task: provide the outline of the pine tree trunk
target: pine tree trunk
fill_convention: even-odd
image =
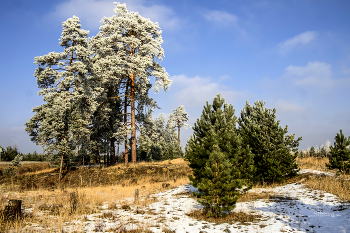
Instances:
[[[178,126],[178,143],[180,147],[180,126]]]
[[[115,165],[116,160],[115,153],[115,139],[113,136],[110,141],[110,145],[111,149],[110,153],[111,157],[111,165]]]
[[[99,150],[99,146],[97,146],[97,159],[100,166],[101,166],[101,159]],[[98,145],[99,143],[99,136],[97,139]]]
[[[131,125],[132,129],[131,138],[131,150],[132,162],[135,163],[136,163],[136,132],[135,113],[135,101],[134,97],[135,93],[134,84],[134,76],[132,71],[131,76],[131,114]]]
[[[125,143],[124,141],[125,149],[125,155],[124,153],[125,159],[125,165],[129,164],[128,163],[128,143],[127,136],[126,134]],[[124,125],[126,128],[127,120],[127,96],[125,96],[124,103]],[[126,86],[125,95],[127,95],[127,92],[128,86]]]
[[[116,155],[118,158],[118,163],[119,161],[119,142],[118,142],[117,155]]]
[[[61,156],[60,170],[59,177],[59,183],[61,181],[62,175],[63,161],[63,153]]]

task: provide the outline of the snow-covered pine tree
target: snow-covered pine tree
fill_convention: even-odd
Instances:
[[[155,121],[152,116],[153,110],[151,109],[145,117],[142,123],[141,130],[141,132],[139,136],[137,141],[139,145],[139,159],[141,160],[148,161],[152,161],[153,157],[152,159],[150,152],[149,154],[152,145],[154,145],[154,139],[157,139],[158,137],[156,134],[156,130]]]
[[[295,135],[286,135],[288,131],[288,125],[283,129],[279,124],[280,121],[276,121],[276,109],[273,110],[264,108],[265,102],[261,101],[256,101],[254,106],[250,106],[249,102],[247,101],[246,105],[241,112],[241,116],[238,121],[240,128],[240,132],[245,146],[249,145],[254,156],[254,163],[256,167],[256,172],[254,175],[254,181],[263,182],[277,182],[282,181],[297,174],[298,168],[295,160],[298,154],[299,141],[303,138],[300,137],[294,141]]]
[[[237,131],[236,126],[237,117],[234,115],[235,111],[232,105],[228,105],[223,98],[219,94],[215,97],[212,105],[207,102],[203,109],[201,117],[195,123],[193,129],[193,134],[186,144],[186,157],[193,172],[193,176],[189,177],[193,185],[198,188],[200,201],[204,206],[204,211],[210,216],[218,216],[223,215],[223,211],[228,211],[234,208],[238,198],[241,194],[241,190],[244,192],[251,188],[251,183],[249,179],[254,170],[252,153],[250,151],[249,147],[241,148],[241,139]]]
[[[87,41],[88,31],[81,29],[79,18],[74,16],[62,23],[63,29],[59,44],[65,50],[60,53],[52,52],[43,56],[36,57],[34,63],[38,65],[34,75],[37,79],[38,87],[40,88],[39,95],[42,95],[45,103],[40,106],[34,108],[35,115],[25,124],[27,132],[30,134],[31,140],[43,146],[45,152],[49,154],[61,157],[59,181],[62,176],[63,163],[65,160],[67,167],[69,162],[70,157],[77,153],[84,143],[89,140],[89,134],[88,126],[91,115],[96,105],[94,100],[97,94],[92,88],[89,72],[89,58],[90,54]]]
[[[103,18],[99,33],[90,41],[91,47],[94,53],[94,73],[99,77],[102,87],[112,83],[117,86],[122,94],[118,96],[108,98],[122,98],[124,110],[124,127],[131,126],[132,161],[136,163],[136,121],[135,110],[138,109],[134,102],[148,102],[141,99],[148,98],[148,92],[150,85],[149,77],[153,76],[156,80],[154,88],[157,92],[161,86],[165,91],[170,86],[171,82],[168,78],[168,74],[158,61],[163,60],[164,52],[161,46],[162,42],[161,31],[157,23],[153,23],[152,21],[141,16],[136,12],[128,12],[125,4],[115,3],[116,7],[114,10],[117,15],[107,18]],[[130,121],[129,123],[127,117],[129,103],[130,105]],[[127,153],[127,142],[126,144],[125,153]]]
[[[190,125],[185,122],[188,122],[189,118],[189,114],[185,111],[185,107],[182,105],[176,109],[175,108],[169,117],[169,121],[173,124],[173,126],[178,128],[178,143],[180,146],[180,128],[183,127],[187,128]]]
[[[338,132],[335,138],[334,146],[330,146],[330,153],[329,162],[326,166],[331,169],[338,169],[340,173],[341,172],[346,173],[350,173],[350,152],[349,148],[350,144],[350,137],[345,137],[341,129],[339,134]]]
[[[169,119],[165,127],[163,138],[164,138],[164,146],[162,146],[163,154],[163,159],[174,159],[179,157],[183,157],[183,153],[184,154],[181,147],[178,143],[178,139],[176,131],[170,119]]]

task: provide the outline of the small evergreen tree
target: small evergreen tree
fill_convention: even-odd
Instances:
[[[249,102],[247,102],[238,121],[240,128],[240,132],[245,146],[249,145],[254,155],[254,163],[256,167],[256,172],[253,179],[257,182],[279,182],[293,176],[297,175],[298,167],[295,160],[298,155],[298,150],[299,142],[302,138],[300,137],[294,141],[295,135],[285,135],[288,131],[288,125],[283,129],[279,124],[280,121],[276,121],[276,109],[271,110],[264,108],[265,102],[261,101],[257,101],[254,106],[250,106]]]
[[[189,125],[186,123],[184,122],[188,122],[189,118],[189,114],[185,111],[185,109],[183,105],[182,105],[177,108],[178,109],[173,110],[172,114],[169,116],[169,120],[173,125],[173,126],[178,128],[178,143],[180,146],[180,128],[183,127],[187,128]]]
[[[224,99],[219,94],[214,98],[213,105],[207,103],[202,112],[201,116],[194,125],[193,130],[193,134],[189,140],[186,147],[186,158],[189,162],[189,166],[193,169],[193,176],[189,176],[192,184],[199,189],[197,195],[201,198],[199,202],[205,206],[204,210],[208,216],[219,216],[224,215],[222,211],[228,211],[233,209],[237,200],[241,194],[241,190],[245,191],[252,187],[249,181],[250,175],[254,172],[253,159],[249,147],[242,149],[241,144],[241,139],[237,132],[236,125],[236,118],[233,106],[226,104]]]
[[[323,158],[328,156],[328,153],[325,147],[323,145],[320,150],[320,157],[322,157]]]
[[[23,158],[24,157],[19,154],[17,154],[13,160],[12,160],[10,165],[6,168],[4,169],[3,176],[7,178],[8,178],[15,175],[15,169],[21,167],[20,161],[21,162]]]
[[[335,138],[334,146],[330,146],[330,155],[329,162],[326,166],[331,169],[337,169],[340,171],[338,172],[350,173],[350,153],[349,149],[350,143],[350,137],[346,138],[343,133],[341,129],[340,131],[340,135],[338,132]]]
[[[148,154],[148,160],[151,160],[158,161],[162,160],[162,151],[160,147],[158,145],[154,144],[150,147],[150,150]]]
[[[314,146],[312,146],[310,150],[309,154],[311,157],[315,157],[316,155],[316,151]]]

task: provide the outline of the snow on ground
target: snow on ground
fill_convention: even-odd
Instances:
[[[299,174],[308,173],[309,173],[320,175],[333,176],[336,174],[329,172],[325,172],[316,170],[308,169],[303,169],[299,171]]]
[[[163,192],[152,195],[158,200],[143,209],[136,209],[124,210],[120,208],[113,210],[104,210],[100,213],[85,216],[84,221],[77,222],[66,226],[67,232],[82,229],[86,232],[97,232],[112,231],[117,232],[123,229],[134,229],[142,227],[152,230],[154,232],[161,232],[166,229],[179,233],[194,232],[279,232],[350,232],[350,211],[349,204],[341,203],[337,197],[331,194],[306,188],[301,184],[294,183],[273,188],[264,189],[262,188],[249,190],[249,192],[268,192],[274,194],[274,198],[267,200],[258,200],[250,202],[238,202],[234,211],[243,211],[249,213],[262,215],[261,221],[244,225],[245,224],[238,223],[230,225],[226,223],[224,224],[218,224],[201,221],[191,218],[185,214],[193,210],[202,208],[197,202],[187,194],[196,190],[190,185],[182,186]],[[104,217],[107,213],[111,214],[109,218]]]

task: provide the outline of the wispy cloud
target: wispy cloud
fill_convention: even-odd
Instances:
[[[100,20],[104,17],[109,17],[115,14],[113,10],[115,6],[112,1],[106,0],[70,0],[68,1],[62,2],[56,5],[55,10],[47,15],[46,14],[46,18],[52,18],[56,19],[63,21],[72,16],[75,15],[79,17],[82,23],[82,27],[92,30],[97,29],[101,26]],[[146,5],[145,0],[127,0],[123,2],[125,2],[128,10],[131,11],[139,12],[140,15],[146,18],[150,18],[154,22],[158,22],[161,28],[167,30],[174,30],[179,27],[180,20],[175,14],[172,9],[163,5]]]
[[[223,11],[219,11],[215,10],[216,11],[210,11],[205,14],[205,18],[209,21],[223,25],[237,25],[238,19],[238,18],[236,15],[228,13]]]
[[[301,67],[297,66],[289,66],[286,68],[284,76],[291,79],[295,85],[299,86],[303,86],[329,88],[333,87],[336,83],[336,80],[332,78],[332,74],[331,65],[323,62],[310,62],[305,66]]]
[[[276,110],[280,113],[300,113],[304,111],[306,109],[295,103],[280,99],[280,100],[277,101],[275,105]]]
[[[221,93],[221,96],[225,99],[227,103],[234,103],[238,98],[242,99],[249,94],[244,91],[236,91],[229,87],[213,82],[208,78],[205,78],[197,76],[191,78],[184,75],[177,75],[171,77],[173,84],[178,91],[174,94],[175,101],[178,103],[187,107],[196,108],[202,108],[205,104],[207,100],[211,104],[213,100],[217,94]]]
[[[313,31],[307,31],[285,41],[279,44],[279,52],[284,53],[291,51],[294,47],[301,45],[306,45],[315,40],[318,34],[317,32]]]

